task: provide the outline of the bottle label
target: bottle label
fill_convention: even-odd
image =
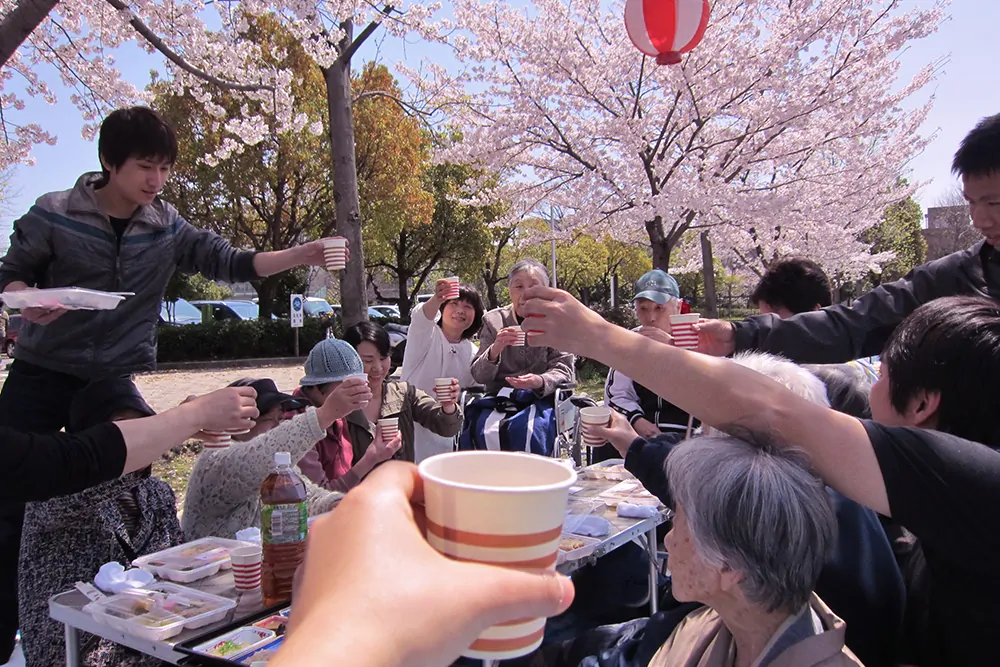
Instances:
[[[307,535],[308,515],[307,507],[304,501],[299,503],[264,505],[262,509],[261,534],[263,543],[270,544],[279,544],[301,542],[305,540]]]

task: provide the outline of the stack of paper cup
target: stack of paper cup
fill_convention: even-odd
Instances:
[[[534,571],[554,571],[570,486],[576,482],[576,473],[553,459],[524,453],[474,451],[441,454],[424,460],[418,467],[424,484],[427,541],[436,549],[452,559]],[[484,631],[462,655],[479,660],[503,660],[528,655],[541,644],[545,625],[545,618],[524,618],[494,626]]]
[[[671,329],[670,334],[673,338],[674,344],[677,348],[696,350],[698,347],[698,334],[693,327],[700,320],[700,315],[696,313],[691,314],[686,314],[672,315],[670,318]]]
[[[595,426],[601,426],[605,427],[610,426],[611,420],[611,413],[609,407],[588,407],[580,409],[580,419],[582,431],[582,441],[585,446],[594,447],[598,447],[603,446],[606,442],[604,439],[593,434],[592,429]]]
[[[340,271],[346,269],[347,255],[347,243],[346,239],[340,238],[329,238],[323,240],[324,248],[324,256],[327,270],[332,271]]]
[[[262,548],[258,544],[234,548],[230,553],[235,588],[240,591],[254,591],[261,587]]]
[[[453,378],[435,378],[434,391],[436,399],[440,402],[449,401],[453,401],[453,395],[452,390],[453,382]]]
[[[398,432],[398,419],[396,416],[391,418],[378,419],[377,425],[383,442],[386,443],[390,442],[395,437]]]
[[[449,290],[445,298],[446,300],[457,299],[460,295],[460,279],[456,276],[443,279],[449,282]]]

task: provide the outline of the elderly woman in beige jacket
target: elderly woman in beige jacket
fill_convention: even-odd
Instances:
[[[753,442],[730,436],[707,436],[685,442],[671,452],[666,465],[676,511],[672,529],[665,539],[674,597],[680,601],[699,601],[708,606],[691,613],[681,622],[650,662],[650,667],[850,667],[862,664],[845,645],[845,624],[812,592],[836,536],[834,511],[821,481],[813,475],[796,450],[783,449],[766,442]]]
[[[472,366],[472,377],[485,386],[488,393],[494,394],[504,388],[533,390],[540,396],[552,395],[558,387],[575,384],[574,355],[551,348],[519,345],[518,340],[522,327],[523,317],[519,315],[523,291],[531,287],[548,285],[549,279],[546,268],[536,260],[518,261],[510,270],[508,287],[512,304],[486,312],[480,334],[480,347]]]

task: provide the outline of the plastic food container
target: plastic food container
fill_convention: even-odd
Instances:
[[[561,537],[557,559],[557,564],[569,561],[581,559],[592,554],[602,540],[594,538],[569,534],[564,533]]]
[[[181,583],[190,583],[216,574],[222,569],[231,569],[230,552],[237,547],[253,546],[249,543],[216,537],[206,537],[136,559],[133,564],[161,578]]]
[[[269,630],[253,627],[243,627],[210,640],[193,648],[195,652],[208,656],[226,659],[231,659],[239,657],[252,650],[263,646],[275,638],[275,633]]]
[[[613,481],[634,480],[634,476],[625,469],[624,463],[624,459],[610,459],[593,465],[586,468],[585,471],[588,477],[594,479],[605,479]]]
[[[270,630],[279,636],[284,635],[288,624],[288,617],[279,614],[259,620],[251,625],[254,627]]]
[[[21,309],[31,307],[59,307],[78,310],[113,310],[124,299],[122,295],[75,287],[29,290],[20,290],[3,293],[2,298],[9,308]]]
[[[133,589],[88,604],[84,609],[96,619],[117,630],[136,637],[152,641],[161,641],[179,634],[182,630],[197,628],[222,620],[231,609],[235,608],[237,602],[166,582],[157,582],[144,589]]]
[[[253,667],[262,667],[275,657],[284,640],[284,637],[280,637],[275,640],[248,653],[238,659],[238,664]]]
[[[283,609],[278,612],[279,614],[280,615],[286,618],[289,618],[290,614],[290,607],[286,607],[288,608]]]
[[[599,496],[605,503],[611,506],[616,506],[622,502],[639,505],[659,506],[660,503],[658,498],[650,493],[636,480],[630,481],[623,481],[610,489]]]

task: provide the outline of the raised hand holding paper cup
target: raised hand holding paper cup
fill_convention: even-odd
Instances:
[[[604,445],[606,441],[604,438],[594,432],[594,427],[608,427],[611,423],[611,409],[608,407],[589,407],[580,409],[580,417],[582,429],[582,438],[584,446],[595,447],[599,447]]]
[[[434,388],[435,397],[439,403],[457,403],[460,388],[456,379],[452,378],[436,378]]]
[[[438,551],[455,560],[475,562],[529,571],[554,571],[570,485],[576,482],[576,472],[551,459],[523,453],[474,451],[438,455],[423,461],[419,467],[424,489],[427,541]],[[546,618],[526,618],[487,628],[462,654],[466,657],[485,660],[510,659],[528,654],[541,645]]]
[[[348,258],[347,243],[346,239],[338,237],[323,239],[324,255],[327,270],[332,271],[340,271],[345,269]]]
[[[387,443],[393,440],[398,432],[398,417],[378,419],[377,425],[382,441]]]
[[[460,280],[458,276],[453,276],[444,279],[448,284],[448,290],[445,295],[445,300],[456,299],[460,297]]]
[[[699,337],[698,333],[695,327],[701,316],[696,313],[672,315],[670,315],[670,325],[671,329],[670,334],[673,339],[673,344],[679,348],[691,350],[697,350]]]

